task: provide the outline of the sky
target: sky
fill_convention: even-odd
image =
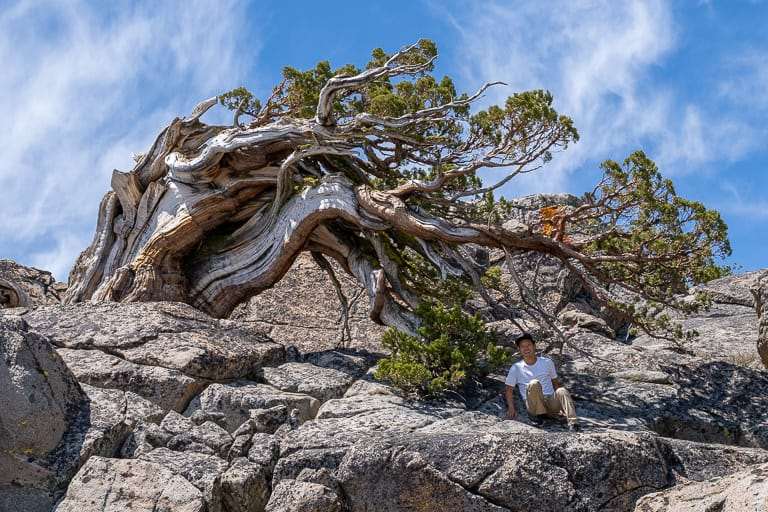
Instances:
[[[0,257],[52,271],[59,280],[65,280],[76,256],[91,242],[100,198],[108,190],[112,169],[131,170],[134,154],[146,151],[160,130],[175,117],[187,115],[199,101],[242,85],[264,98],[279,81],[283,65],[307,69],[320,60],[363,65],[376,46],[392,52],[423,37],[436,41],[440,52],[435,74],[452,76],[461,91],[474,91],[486,82],[500,80],[509,84],[485,94],[478,107],[503,101],[510,93],[530,89],[548,89],[554,94],[556,110],[573,118],[582,138],[540,171],[510,182],[502,192],[508,197],[540,192],[584,193],[600,178],[599,163],[606,159],[621,160],[637,149],[643,149],[675,183],[678,193],[720,211],[727,223],[734,254],[724,262],[741,271],[768,267],[768,31],[768,1],[749,0],[607,1],[372,1],[131,1],[0,1],[0,135],[3,141],[0,162]],[[231,117],[219,107],[203,119],[210,123],[228,121]]]

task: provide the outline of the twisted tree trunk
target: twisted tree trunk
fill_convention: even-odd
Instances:
[[[411,211],[397,196],[374,191],[364,184],[356,186],[342,173],[327,172],[315,186],[305,187],[276,209],[281,170],[297,151],[316,137],[328,137],[327,130],[313,121],[285,123],[250,129],[207,127],[197,119],[215,100],[208,100],[199,107],[191,118],[174,120],[131,173],[113,172],[112,189],[101,202],[96,233],[90,247],[80,255],[72,272],[65,302],[91,300],[136,301],[169,300],[186,302],[216,317],[227,316],[236,305],[279,281],[302,250],[313,250],[334,258],[361,281],[373,301],[372,319],[409,329],[412,319],[390,295],[383,273],[357,247],[356,237],[373,237],[376,232],[394,229],[428,242],[475,243],[500,246],[502,239],[508,245],[545,250],[551,240],[531,233],[523,224],[513,230],[470,225],[456,226],[444,220]],[[312,154],[336,154],[333,147],[318,150]],[[183,155],[183,148],[195,147],[192,157]]]
[[[463,275],[474,283],[480,282],[461,246],[470,243],[516,251],[533,251],[557,257],[582,280],[597,302],[615,303],[609,288],[618,286],[657,305],[675,305],[673,294],[689,282],[697,282],[715,272],[714,251],[729,251],[721,218],[699,204],[679,198],[646,157],[636,152],[624,164],[605,163],[605,176],[577,209],[549,211],[546,229],[539,231],[514,220],[499,224],[491,192],[519,174],[535,170],[579,137],[569,118],[555,113],[549,93],[534,90],[509,97],[503,109],[495,107],[470,117],[469,107],[491,84],[474,94],[457,96],[448,78],[438,83],[428,75],[437,52],[429,41],[422,41],[390,56],[378,50],[365,70],[318,79],[325,67],[305,73],[289,72],[262,109],[244,89],[231,127],[205,125],[199,118],[219,100],[214,97],[199,104],[188,118],[174,119],[130,172],[113,171],[111,187],[100,203],[95,237],[72,269],[65,301],[184,301],[216,317],[227,316],[239,303],[279,282],[302,250],[334,258],[367,289],[371,304],[371,319],[412,333],[416,320],[412,313],[419,301],[413,258],[428,263],[441,277]],[[484,187],[475,172],[483,168],[506,168],[508,174],[494,185]],[[644,328],[667,327],[668,321],[655,322],[645,310],[629,305],[628,314],[645,318]],[[254,121],[242,127],[238,119],[247,111]],[[566,229],[582,225],[589,229],[579,235]],[[413,83],[401,77],[419,76]]]

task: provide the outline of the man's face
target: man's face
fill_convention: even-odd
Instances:
[[[518,346],[519,351],[523,357],[528,357],[535,354],[535,344],[530,340],[521,340]]]

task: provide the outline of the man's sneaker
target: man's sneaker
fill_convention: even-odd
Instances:
[[[567,427],[570,433],[571,432],[577,432],[581,431],[581,427],[576,423],[569,423]]]
[[[529,418],[530,422],[534,425],[539,426],[543,425],[544,421],[543,415],[537,415],[529,414]]]

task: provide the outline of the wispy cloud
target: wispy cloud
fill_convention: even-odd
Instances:
[[[581,135],[581,141],[554,160],[545,173],[533,174],[507,188],[506,193],[513,195],[542,191],[555,191],[569,188],[571,173],[586,163],[607,158],[622,159],[630,150],[645,148],[667,174],[684,174],[713,161],[738,159],[755,146],[758,140],[738,118],[717,118],[707,109],[685,100],[675,88],[657,77],[658,68],[676,51],[679,35],[670,5],[660,0],[629,2],[564,0],[547,4],[546,13],[540,4],[527,2],[481,3],[453,21],[461,37],[458,53],[465,81],[504,80],[511,86],[499,95],[519,90],[541,88],[553,91],[558,110],[572,117]]]
[[[741,185],[735,184],[728,180],[723,180],[720,185],[720,188],[723,193],[721,198],[715,206],[718,210],[727,214],[738,216],[748,217],[753,221],[760,221],[768,219],[768,201],[764,198],[755,198],[751,192]]]
[[[29,263],[47,267],[60,279],[65,279],[74,257],[89,243],[100,197],[107,190],[112,168],[127,169],[132,166],[131,153],[144,151],[159,130],[175,116],[188,112],[196,102],[240,83],[256,49],[251,41],[247,52],[237,53],[238,38],[245,20],[242,4],[232,1],[150,2],[128,3],[52,2],[19,2],[0,12],[0,57],[4,70],[0,77],[0,128],[7,142],[0,165],[0,255],[9,256],[29,255]]]
[[[719,85],[719,92],[724,98],[738,106],[762,110],[768,110],[768,50],[751,48],[732,58],[723,65],[727,73],[726,77],[722,79]]]

